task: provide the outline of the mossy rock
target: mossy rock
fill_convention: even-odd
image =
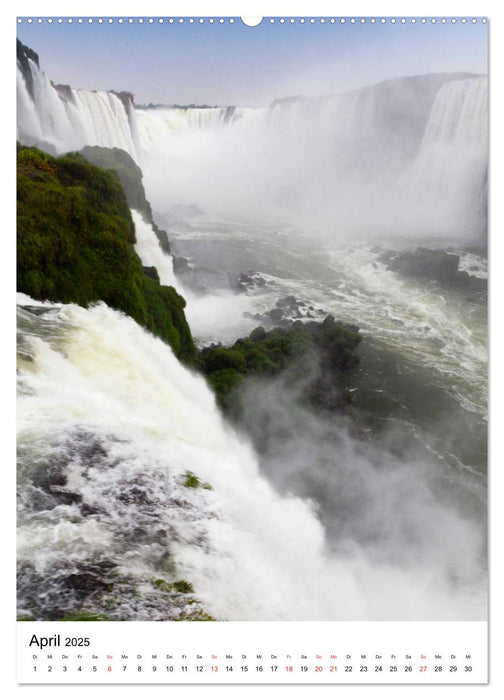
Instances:
[[[69,154],[57,159],[38,149],[19,146],[17,156],[17,290],[36,299],[78,304],[84,306],[100,301],[127,314],[144,327],[167,342],[181,360],[192,363],[197,355],[184,313],[185,301],[174,288],[160,285],[157,280],[145,274],[140,260],[134,249],[135,231],[128,203],[118,177],[114,172],[89,164],[81,154]]]
[[[159,229],[154,220],[150,203],[146,198],[142,171],[129,154],[121,148],[109,148],[98,146],[85,146],[80,152],[89,162],[102,168],[114,171],[120,181],[130,207],[140,212],[146,221],[151,224],[165,253],[170,253],[170,247],[167,233],[163,230]]]
[[[214,346],[202,349],[199,354],[199,364],[215,393],[221,407],[228,415],[240,416],[239,397],[239,384],[248,377],[271,377],[290,369],[293,378],[301,379],[308,369],[315,363],[318,367],[317,392],[309,391],[310,401],[317,403],[321,395],[320,386],[326,385],[331,392],[341,384],[340,374],[355,367],[359,360],[354,351],[361,339],[357,329],[335,321],[330,315],[322,323],[312,322],[308,324],[296,322],[289,328],[277,327],[268,332],[261,326],[253,330],[248,337],[239,339],[229,348]],[[328,405],[325,400],[321,405]]]

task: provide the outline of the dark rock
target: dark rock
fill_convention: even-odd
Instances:
[[[236,286],[239,291],[244,291],[257,288],[262,288],[267,285],[266,280],[257,273],[252,271],[248,271],[250,272],[240,273],[236,281]]]
[[[71,86],[67,84],[57,84],[51,83],[54,88],[63,99],[68,102],[75,103],[74,98]]]
[[[82,495],[68,490],[56,487],[52,487],[50,490],[51,494],[55,497],[60,504],[67,505],[80,504],[82,501]]]
[[[387,268],[400,274],[417,279],[436,282],[444,287],[463,290],[476,294],[476,300],[486,292],[487,286],[487,280],[473,276],[466,271],[459,271],[460,256],[450,252],[419,247],[415,252],[396,253],[391,252],[381,256],[381,260],[387,264]]]
[[[173,267],[175,274],[183,274],[191,269],[188,259],[180,256],[172,255]]]
[[[386,250],[381,252],[377,259],[380,262],[386,265],[387,265],[399,255],[398,251],[392,250]]]
[[[238,292],[245,291],[242,287],[238,286],[236,281],[232,275],[226,271],[216,270],[194,264],[186,259],[178,257],[176,264],[174,259],[174,271],[177,276],[183,283],[187,287],[199,294],[207,294],[215,290],[223,289],[227,290],[231,289]]]
[[[122,103],[125,109],[126,113],[128,113],[130,108],[134,105],[134,96],[131,92],[125,91],[119,91],[111,90],[110,93],[115,94]]]
[[[487,279],[473,276],[469,276],[469,280],[468,284],[469,288],[473,291],[486,291],[488,284]]]
[[[418,248],[415,252],[406,252],[398,255],[391,259],[387,267],[392,270],[408,276],[436,281],[446,284],[455,284],[460,259],[458,255],[439,250],[432,250],[425,248]]]
[[[276,304],[277,307],[293,307],[298,305],[298,303],[293,295],[290,295],[277,301]]]
[[[283,319],[284,315],[283,309],[279,308],[275,308],[268,312],[268,314],[274,321],[278,321],[282,319]]]
[[[91,564],[84,568],[74,572],[66,576],[64,582],[66,587],[77,595],[80,599],[85,598],[96,591],[111,590],[112,586],[112,580],[110,576],[110,572],[116,565],[112,562],[105,561],[95,564]]]
[[[338,321],[337,324],[342,326],[353,333],[359,333],[360,329],[357,325],[348,323],[343,323],[345,322]]]
[[[101,512],[99,508],[90,505],[86,503],[82,503],[80,509],[82,515],[84,516],[95,515],[100,513]]]
[[[33,100],[33,77],[29,61],[33,61],[39,67],[39,57],[37,53],[27,46],[23,45],[21,41],[17,39],[16,51],[17,55],[17,62],[26,84],[28,91]]]
[[[143,269],[146,276],[154,280],[158,283],[160,283],[160,278],[156,267],[153,266],[149,267],[144,266]]]
[[[467,245],[462,249],[467,253],[479,256],[484,258],[488,258],[488,250],[486,245]]]

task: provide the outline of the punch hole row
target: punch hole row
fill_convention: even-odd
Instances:
[[[32,24],[116,24],[223,24],[234,24],[242,18],[161,18],[130,18],[49,18],[17,18],[17,24],[27,23]],[[333,18],[310,18],[298,17],[293,18],[273,17],[263,19],[270,24],[344,24],[348,23],[353,24],[418,24],[439,23],[443,24],[470,23],[475,24],[479,22],[486,24],[488,18],[444,18],[428,18],[424,17],[400,18],[354,18]]]

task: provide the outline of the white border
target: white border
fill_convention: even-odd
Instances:
[[[491,243],[490,261],[491,281],[491,474],[490,482],[491,550],[490,684],[486,686],[429,686],[354,686],[309,688],[318,696],[360,697],[366,689],[376,698],[417,697],[419,693],[427,693],[433,698],[500,697],[504,691],[502,622],[504,618],[502,562],[499,535],[503,524],[501,499],[504,495],[500,446],[496,443],[502,415],[498,407],[502,385],[502,370],[500,366],[500,333],[498,312],[503,291],[498,278],[503,276],[498,267],[502,259],[502,237],[504,230],[501,211],[502,165],[498,155],[502,152],[502,76],[504,37],[502,33],[502,6],[488,2],[391,2],[287,2],[280,0],[269,2],[198,2],[194,0],[166,2],[112,2],[92,0],[74,3],[49,1],[43,4],[30,1],[4,3],[0,31],[0,45],[2,49],[3,112],[7,114],[2,122],[4,141],[2,151],[2,189],[9,213],[2,224],[4,262],[2,274],[4,307],[3,328],[8,321],[8,333],[3,338],[2,363],[3,396],[7,395],[7,410],[12,414],[14,351],[13,345],[14,317],[8,295],[14,291],[14,246],[12,242],[15,224],[13,175],[15,120],[15,93],[14,70],[10,69],[14,57],[15,16],[80,16],[192,16],[258,16],[385,16],[489,16],[491,79]],[[12,496],[15,484],[12,469],[15,453],[13,419],[6,421],[4,409],[2,440],[3,491],[2,516],[4,540],[9,545],[3,555],[2,580],[3,625],[0,637],[0,661],[3,667],[2,686],[8,697],[65,698],[69,696],[87,698],[90,692],[100,692],[89,686],[20,687],[15,684],[15,624],[12,620],[15,600],[14,572],[14,509]],[[205,693],[205,698],[255,697],[265,686],[224,686],[212,687],[176,686],[148,686],[149,696],[183,698]],[[109,697],[138,698],[139,686],[112,686],[103,690]],[[272,689],[276,696],[305,699],[308,689],[302,686],[283,686]]]

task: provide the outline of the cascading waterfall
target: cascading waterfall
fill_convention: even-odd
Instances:
[[[203,343],[216,340],[220,342],[232,342],[238,335],[248,333],[250,323],[244,316],[247,312],[250,316],[253,309],[253,300],[244,294],[237,298],[234,292],[227,290],[222,290],[218,293],[198,294],[183,284],[180,280],[175,278],[172,257],[163,251],[159,243],[158,237],[150,224],[146,222],[141,213],[131,210],[133,220],[135,225],[136,241],[135,249],[145,267],[156,267],[161,284],[175,287],[184,297],[187,305],[185,313],[195,338]]]
[[[62,152],[91,145],[123,148],[141,164],[154,208],[163,211],[168,191],[171,203],[199,204],[205,211],[290,219],[314,231],[319,230],[333,236],[399,234],[407,227],[408,234],[466,237],[480,233],[486,199],[487,146],[486,142],[487,78],[459,74],[437,74],[392,80],[352,93],[316,99],[277,100],[268,108],[208,107],[168,107],[134,108],[131,95],[88,91],[52,85],[33,60],[27,58],[33,80],[31,96],[20,69],[18,73],[18,139]],[[453,154],[457,160],[457,169],[449,169]],[[367,194],[364,202],[360,194],[365,186]]]
[[[424,220],[426,215],[424,201],[419,202],[418,193],[422,194],[430,205],[429,210],[433,219],[427,224],[429,229],[446,230],[450,227],[459,234],[480,232],[484,234],[486,230],[486,200],[488,132],[488,83],[485,77],[447,83],[439,90],[431,110],[428,122],[416,157],[399,183],[399,198],[405,203],[409,216],[414,220],[417,216]]]
[[[483,234],[481,210],[486,198],[487,143],[467,125],[472,120],[485,122],[485,79],[453,74],[392,80],[369,89],[332,97],[306,100],[298,99],[277,101],[268,109],[235,110],[229,123],[204,127],[191,122],[191,110],[177,116],[177,129],[171,128],[172,110],[144,111],[138,123],[143,152],[143,167],[150,196],[156,210],[165,211],[168,191],[171,203],[198,204],[203,210],[223,216],[274,219],[293,223],[304,229],[336,240],[355,236],[380,239],[384,235],[477,237]],[[441,118],[460,133],[455,144],[447,127],[432,142],[433,126]],[[446,188],[448,150],[455,149],[458,167]],[[478,193],[479,202],[476,215],[473,197],[468,198],[468,190]]]
[[[163,253],[157,237],[152,227],[143,217],[141,213],[131,209],[132,216],[135,226],[136,242],[135,249],[144,266],[156,268],[162,285],[177,286],[173,269],[173,261],[170,255]]]
[[[83,605],[118,619],[165,619],[195,605],[187,601],[169,603],[155,582],[184,578],[194,586],[194,596],[208,613],[221,619],[263,620],[268,619],[452,619],[480,616],[483,596],[471,574],[478,535],[453,511],[423,501],[418,488],[403,491],[409,508],[427,508],[432,522],[442,523],[445,536],[432,544],[432,557],[403,568],[387,561],[371,563],[357,545],[342,555],[331,554],[321,526],[308,504],[295,497],[279,496],[259,473],[257,460],[250,446],[225,424],[203,379],[183,367],[164,343],[152,337],[127,317],[100,304],[88,310],[72,305],[42,304],[21,295],[18,322],[20,335],[18,432],[20,509],[19,522],[20,611],[33,611],[43,619]],[[190,489],[183,485],[190,471],[209,488]],[[390,523],[399,518],[399,503],[391,499]],[[459,574],[456,596],[450,572],[453,566]],[[446,541],[450,548],[440,555],[437,550]]]
[[[54,86],[33,60],[28,59],[32,80],[32,97],[29,92],[25,80],[19,67],[17,73],[18,109],[18,139],[27,145],[36,144],[52,148],[59,153],[71,150],[77,150],[87,145],[96,145],[121,148],[137,158],[136,129],[132,104],[124,104],[119,96],[112,92],[96,92],[74,89],[67,86]]]

